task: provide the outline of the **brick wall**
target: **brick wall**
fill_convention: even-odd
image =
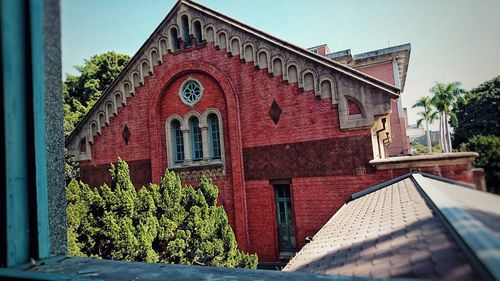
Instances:
[[[221,112],[222,118],[226,178],[215,180],[220,189],[220,202],[225,208],[241,249],[259,253],[260,261],[276,261],[278,253],[275,206],[273,188],[268,180],[278,177],[290,177],[298,248],[302,247],[306,236],[314,235],[317,231],[346,201],[351,194],[378,183],[408,172],[408,170],[375,171],[367,162],[372,158],[369,128],[347,131],[340,131],[337,108],[333,106],[330,99],[316,99],[312,91],[301,91],[296,84],[283,83],[282,77],[271,77],[265,69],[256,69],[252,62],[242,63],[239,57],[229,56],[225,50],[216,50],[211,43],[193,49],[181,51],[163,56],[163,64],[155,67],[153,76],[145,77],[145,85],[137,88],[135,96],[126,100],[128,105],[119,109],[118,116],[111,118],[109,126],[103,127],[101,135],[94,137],[92,148],[93,161],[81,163],[85,177],[96,185],[107,180],[102,168],[120,157],[130,163],[150,158],[149,177],[144,177],[144,169],[139,172],[131,169],[133,179],[139,177],[134,173],[142,173],[142,179],[158,182],[167,167],[168,159],[166,144],[165,122],[170,115],[175,114],[182,116],[192,110],[202,113],[208,108],[216,108]],[[181,83],[189,77],[199,80],[205,89],[202,99],[193,108],[181,102],[178,93]],[[442,167],[440,173],[459,179],[468,179],[464,167]],[[277,165],[276,170],[264,169],[249,165],[252,158],[261,159],[265,155],[270,155],[269,161]],[[269,114],[270,107],[274,101],[282,112],[277,123],[273,122]],[[130,139],[127,145],[122,138],[122,132],[125,125],[130,129]],[[275,173],[287,166],[297,167],[290,173]],[[271,147],[277,148],[280,153],[272,154]],[[296,151],[291,158],[285,150]],[[308,151],[301,155],[300,150]]]
[[[110,163],[102,164],[80,163],[80,176],[83,182],[87,183],[90,187],[97,187],[103,184],[107,184],[109,187],[112,184],[111,179],[109,172],[110,168]],[[148,186],[151,181],[151,174],[150,159],[146,159],[142,160],[132,160],[127,162],[129,169],[132,182],[137,189],[141,188],[143,186]]]

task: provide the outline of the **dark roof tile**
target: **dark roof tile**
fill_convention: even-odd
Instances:
[[[284,271],[303,271],[335,275],[382,278],[391,277],[407,277],[439,280],[450,275],[471,280],[478,280],[470,265],[466,262],[462,252],[451,237],[423,194],[411,179],[407,178],[393,184],[358,198],[348,203],[315,235],[314,240],[305,246],[285,267]],[[325,247],[317,247],[318,243]]]

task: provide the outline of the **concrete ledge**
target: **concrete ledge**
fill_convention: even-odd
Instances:
[[[300,272],[284,272],[272,270],[259,270],[202,266],[195,266],[119,261],[57,256],[34,263],[12,268],[0,269],[0,280],[5,277],[9,280],[120,280],[142,280],[146,281],[167,280],[175,281],[179,280],[200,280],[204,281],[227,280],[235,281],[272,280],[299,281],[303,280],[320,281],[369,281],[374,279],[366,277],[329,276]],[[388,280],[386,279],[375,279],[379,280]]]
[[[475,152],[458,152],[456,153],[449,153],[429,154],[414,156],[407,156],[393,157],[382,159],[374,159],[368,162],[379,170],[401,168],[418,168],[440,166],[460,165],[465,164],[470,164],[480,155]]]

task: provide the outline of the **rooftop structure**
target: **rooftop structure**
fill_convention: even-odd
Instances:
[[[283,271],[295,271],[322,274],[380,278],[399,277],[438,280],[500,280],[500,196],[471,189],[462,183],[427,174],[412,173],[395,179],[354,194],[349,202],[340,209],[296,256],[289,262]]]

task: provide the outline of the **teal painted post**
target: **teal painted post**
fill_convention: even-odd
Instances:
[[[33,95],[34,140],[36,185],[36,205],[38,249],[38,258],[45,258],[50,256],[50,245],[48,215],[47,173],[46,137],[45,116],[44,69],[44,1],[36,0],[30,0],[29,7],[30,14],[31,44],[31,59]]]
[[[50,245],[48,215],[47,180],[47,167],[45,125],[44,62],[44,6],[43,1],[33,0],[22,1],[16,0],[1,0],[0,6],[2,73],[3,114],[4,128],[2,135],[4,139],[5,168],[5,186],[1,192],[5,192],[3,205],[5,217],[5,237],[0,237],[5,247],[5,266],[13,266],[28,262],[29,258],[45,258],[50,256]]]
[[[1,0],[1,17],[2,55],[4,107],[3,109],[4,121],[5,154],[6,200],[5,212],[6,216],[6,266],[12,266],[29,261],[30,246],[29,221],[28,177],[27,124],[26,110],[27,96],[25,76],[26,70],[25,42],[26,36],[25,15],[26,7],[24,1],[12,0]]]

